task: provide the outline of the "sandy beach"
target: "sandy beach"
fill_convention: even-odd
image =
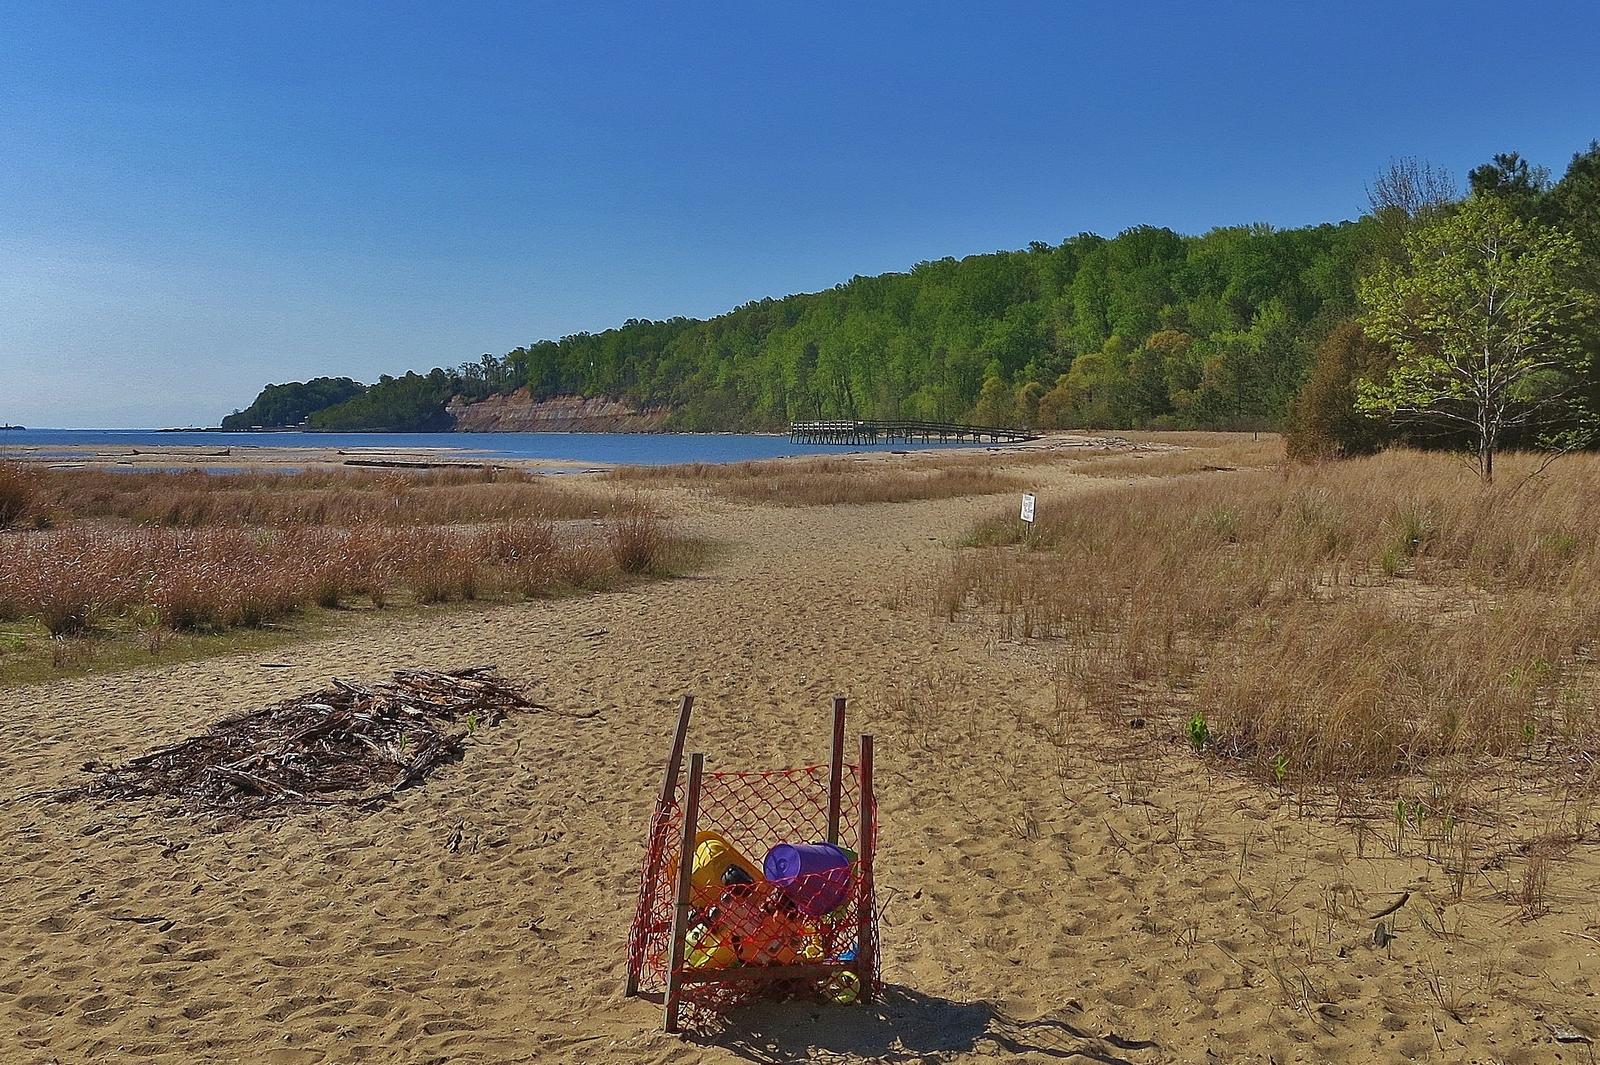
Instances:
[[[1581,846],[1552,875],[1550,915],[1526,924],[1487,881],[1450,906],[1438,866],[1378,849],[1262,784],[1197,759],[1165,722],[1054,721],[1052,651],[935,618],[920,592],[974,519],[1005,501],[996,497],[787,509],[726,503],[677,487],[654,490],[680,527],[717,545],[702,573],[594,597],[351,618],[338,632],[285,648],[0,691],[0,833],[11,843],[0,869],[0,1061],[270,1062],[285,1065],[348,1062],[1100,1061],[1588,1061],[1600,947],[1593,926],[1600,862]],[[853,727],[877,735],[884,1000],[876,1006],[769,1005],[743,1012],[709,1042],[663,1035],[659,1007],[623,996],[623,953],[647,819],[681,693],[700,699],[689,742],[715,768],[773,768],[826,757],[828,697],[850,695]],[[211,720],[346,677],[373,681],[402,666],[447,668],[492,661],[552,707],[475,734],[465,758],[373,814],[313,813],[222,829],[155,807],[28,798],[79,781],[86,760],[119,760],[196,732]],[[1090,482],[1059,464],[1026,467],[1025,473],[1060,495]],[[1372,916],[1402,897],[1389,944],[1374,946]]]

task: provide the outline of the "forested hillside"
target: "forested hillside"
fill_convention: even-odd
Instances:
[[[910,273],[859,277],[826,292],[753,303],[709,321],[630,322],[622,328],[519,348],[508,356],[514,375],[539,396],[568,392],[615,395],[674,408],[684,428],[768,427],[813,417],[971,419],[983,423],[1238,425],[1271,423],[1297,388],[1313,336],[1326,330],[1323,319],[1348,314],[1370,225],[1353,223],[1284,231],[1242,226],[1188,239],[1163,228],[1137,227],[1109,240],[1085,234],[1055,245],[918,264]]]
[[[345,402],[361,394],[365,387],[347,377],[319,377],[309,381],[266,386],[251,405],[222,419],[221,429],[235,431],[247,431],[253,428],[278,429],[300,426],[313,413]]]
[[[628,321],[615,329],[545,341],[452,369],[382,379],[361,395],[309,415],[318,429],[428,429],[449,427],[444,405],[455,395],[478,398],[526,386],[537,400],[558,395],[609,397],[672,411],[671,425],[686,430],[760,429],[816,417],[922,418],[1053,427],[1253,428],[1283,425],[1324,341],[1358,315],[1357,283],[1384,263],[1402,258],[1407,234],[1430,210],[1448,210],[1456,195],[1441,174],[1415,165],[1392,168],[1374,185],[1372,211],[1357,220],[1284,230],[1258,225],[1219,228],[1197,237],[1141,225],[1109,239],[1085,234],[1020,250],[919,263],[908,272],[855,278],[828,291],[753,302],[709,320]],[[1600,149],[1590,147],[1557,184],[1512,154],[1472,173],[1473,194],[1500,198],[1584,238],[1591,270],[1600,275],[1596,194]]]

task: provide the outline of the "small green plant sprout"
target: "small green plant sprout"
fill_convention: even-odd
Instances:
[[[1409,827],[1422,831],[1428,809],[1421,800],[1410,801],[1401,798],[1396,801],[1396,854],[1400,853],[1404,832]]]
[[[468,735],[473,735],[477,730],[479,723],[478,712],[474,709],[468,713],[465,722]]]
[[[1211,740],[1208,724],[1203,714],[1197,712],[1188,719],[1187,726],[1187,735],[1192,746],[1197,753],[1202,752]]]
[[[1536,724],[1532,721],[1526,721],[1522,727],[1522,735],[1523,745],[1530,750],[1533,746],[1537,737],[1537,729]]]
[[[1242,521],[1239,512],[1231,507],[1219,506],[1210,509],[1202,515],[1203,524],[1224,543],[1238,543],[1241,538]]]
[[[1279,753],[1271,760],[1271,767],[1275,781],[1280,787],[1284,784],[1288,772],[1289,762],[1287,754]]]
[[[1536,656],[1525,664],[1520,664],[1511,668],[1507,674],[1507,680],[1513,687],[1524,688],[1535,688],[1547,682],[1554,671],[1552,663],[1545,658]]]
[[[1559,532],[1546,533],[1543,538],[1544,548],[1556,558],[1565,559],[1572,557],[1576,552],[1579,545],[1578,539],[1570,534]]]

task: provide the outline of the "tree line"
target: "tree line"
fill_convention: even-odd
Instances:
[[[915,418],[1049,428],[1294,428],[1301,453],[1344,453],[1400,436],[1472,434],[1463,420],[1423,429],[1422,395],[1385,394],[1377,385],[1393,376],[1399,357],[1415,358],[1439,339],[1417,340],[1401,312],[1419,298],[1414,289],[1383,312],[1386,296],[1400,291],[1441,254],[1442,227],[1465,224],[1458,245],[1489,219],[1511,220],[1524,244],[1563,243],[1555,270],[1594,292],[1600,272],[1600,145],[1578,154],[1559,181],[1511,153],[1472,171],[1465,194],[1426,163],[1396,161],[1370,187],[1371,209],[1356,220],[1283,230],[1264,225],[1223,227],[1195,237],[1141,225],[1107,239],[1090,233],[1016,250],[919,263],[908,272],[854,278],[827,291],[756,301],[711,319],[630,320],[617,328],[543,341],[456,367],[383,378],[359,394],[307,413],[305,422],[314,429],[426,430],[450,427],[445,403],[526,389],[537,399],[561,395],[605,396],[672,411],[671,426],[683,430],[771,429],[810,418]],[[1591,385],[1597,345],[1592,323],[1575,313],[1551,325],[1576,343],[1579,355],[1529,370],[1521,387],[1576,393]],[[1524,398],[1501,427],[1500,444],[1531,440],[1537,412],[1555,409]]]
[[[1290,452],[1299,457],[1331,457],[1375,450],[1391,439],[1467,450],[1485,481],[1493,480],[1496,453],[1510,446],[1556,451],[1595,446],[1600,434],[1600,141],[1575,156],[1560,181],[1511,152],[1470,171],[1466,196],[1458,199],[1446,178],[1413,161],[1391,166],[1373,189],[1374,218],[1391,233],[1387,246],[1357,281],[1358,313],[1335,326],[1319,345],[1307,381],[1289,412]]]

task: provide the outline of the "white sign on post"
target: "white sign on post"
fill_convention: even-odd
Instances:
[[[1031,493],[1024,493],[1022,496],[1021,511],[1021,520],[1030,524],[1034,522],[1035,516],[1036,496]]]

